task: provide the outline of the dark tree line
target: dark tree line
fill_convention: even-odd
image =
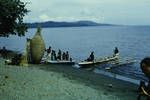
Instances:
[[[8,37],[9,35],[13,35],[24,36],[26,31],[27,31],[27,27],[25,23],[23,23],[23,18],[28,12],[29,11],[25,8],[27,3],[25,3],[19,0],[0,0],[0,37]]]

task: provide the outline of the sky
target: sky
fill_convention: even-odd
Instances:
[[[100,23],[120,24],[125,25],[150,25],[150,0],[20,0],[24,2],[29,2],[26,7],[31,11],[24,17],[25,22],[34,22],[53,21],[66,21],[70,22],[70,21],[89,20],[94,21]]]

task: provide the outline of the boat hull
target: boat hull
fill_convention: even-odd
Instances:
[[[44,62],[44,63],[48,64],[61,65],[74,65],[76,63],[73,61],[55,61],[49,60]]]

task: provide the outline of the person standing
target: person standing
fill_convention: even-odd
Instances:
[[[60,48],[57,55],[57,59],[60,60],[61,60],[61,54],[62,56]]]
[[[31,49],[30,45],[31,43],[31,39],[29,38],[26,39],[27,43],[26,41],[26,46],[27,58],[28,63],[32,63],[31,53]]]
[[[51,54],[52,50],[51,52],[51,46],[49,46],[49,48],[45,51],[47,52],[46,57],[47,60],[51,60],[51,56],[52,52]]]
[[[56,51],[52,50],[51,55],[51,59],[52,61],[55,60],[55,52]]]
[[[62,60],[66,60],[66,56],[65,58],[66,54],[64,51],[62,55]]]
[[[46,50],[47,52],[47,57],[51,52],[51,46],[48,46],[50,47]]]
[[[69,52],[67,50],[66,55],[66,60],[69,60]]]
[[[54,56],[54,60],[57,60],[56,52],[54,50],[53,58]]]

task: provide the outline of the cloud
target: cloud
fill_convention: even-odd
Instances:
[[[50,17],[48,15],[44,14],[43,14],[39,16],[39,19],[42,21],[49,21],[50,19]]]

